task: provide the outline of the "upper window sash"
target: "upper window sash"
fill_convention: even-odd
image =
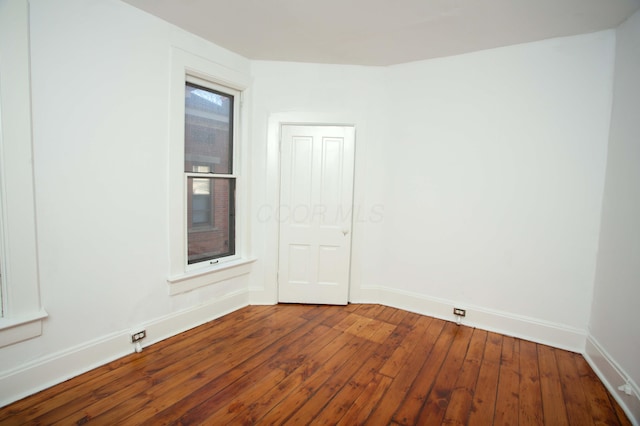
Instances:
[[[208,176],[217,177],[232,177],[239,178],[240,150],[238,146],[241,141],[241,131],[242,115],[241,111],[242,99],[242,92],[232,87],[223,86],[212,81],[209,81],[195,75],[187,73],[184,78],[185,84],[191,84],[215,91],[233,98],[231,145],[231,154],[229,171],[220,173],[216,170],[215,165],[213,173],[207,172],[201,172],[194,170],[184,171],[186,175],[198,174],[202,173]],[[184,146],[184,134],[186,111],[181,115],[182,125],[182,130],[183,144]],[[200,162],[194,161],[193,166],[208,166]],[[185,153],[183,147],[182,156],[182,163],[186,162],[184,157]],[[186,110],[186,104],[183,108]]]
[[[185,172],[197,172],[225,174],[231,174],[235,165],[234,150],[236,131],[235,123],[238,112],[236,99],[237,95],[236,91],[206,82],[201,79],[193,79],[187,76],[185,86]]]

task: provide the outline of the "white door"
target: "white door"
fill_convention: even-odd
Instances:
[[[355,130],[351,126],[283,125],[281,129],[281,187],[279,217],[280,223],[278,285],[280,302],[324,304],[346,304],[348,300],[350,261]]]

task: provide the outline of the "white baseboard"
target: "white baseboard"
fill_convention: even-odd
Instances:
[[[353,303],[379,303],[393,307],[450,321],[456,321],[456,317],[452,314],[453,306],[466,309],[466,317],[462,318],[461,324],[520,338],[551,346],[576,352],[583,353],[586,340],[586,331],[559,324],[522,316],[459,303],[443,299],[433,298],[410,292],[383,287],[361,287],[359,300],[352,300]]]
[[[24,365],[17,369],[3,373],[0,377],[0,407],[11,403],[124,356],[134,352],[134,346],[131,342],[131,330],[123,330],[44,357]],[[243,290],[226,295],[224,298],[215,300],[141,324],[139,328],[146,330],[147,337],[141,342],[144,347],[165,339],[229,313],[248,305],[248,292]]]
[[[22,366],[18,369],[4,373],[0,378],[0,407],[18,400],[109,362],[131,353],[133,349],[128,336],[123,333],[114,333],[38,359]]]
[[[143,347],[148,346],[215,319],[230,313],[241,308],[249,305],[249,296],[247,290],[241,290],[225,295],[223,298],[214,300],[191,308],[183,311],[165,316],[146,323],[140,326],[146,330],[147,337],[142,342]],[[130,336],[130,332],[135,330],[129,330],[126,336]]]
[[[278,303],[278,296],[277,291],[268,291],[261,287],[249,287],[249,300],[251,305],[273,305]]]
[[[589,335],[587,339],[584,354],[585,358],[598,376],[623,409],[633,424],[637,426],[640,424],[640,387],[630,377],[617,363],[599,343],[595,337]],[[631,393],[630,396],[618,388],[624,385],[628,385]]]

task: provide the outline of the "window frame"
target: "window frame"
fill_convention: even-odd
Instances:
[[[197,270],[208,266],[235,260],[240,258],[237,252],[235,242],[236,238],[235,231],[238,223],[229,224],[234,239],[230,244],[233,248],[233,254],[207,259],[197,262],[189,263],[188,247],[189,233],[194,232],[204,232],[215,228],[214,212],[214,182],[218,179],[230,179],[234,181],[233,189],[237,187],[238,176],[235,172],[239,155],[236,148],[236,139],[239,134],[240,109],[242,92],[238,90],[187,73],[185,77],[185,84],[191,84],[204,89],[209,89],[229,97],[233,99],[232,107],[230,149],[230,167],[229,173],[184,172],[185,180],[185,199],[184,203],[185,215],[185,253],[186,271]],[[188,210],[189,204],[188,200],[190,187],[188,178],[199,179],[209,179],[211,191],[211,224],[194,229],[189,220]],[[235,212],[236,206],[234,205],[231,209],[229,221],[236,220]],[[186,131],[186,117],[182,124]],[[186,137],[183,132],[183,147]],[[235,203],[235,194],[232,199]]]
[[[250,273],[253,260],[249,255],[248,237],[247,233],[249,220],[246,180],[244,174],[247,147],[244,138],[248,107],[244,108],[244,98],[250,82],[250,76],[173,46],[171,53],[172,62],[170,92],[168,174],[169,272],[167,279],[170,296]],[[209,178],[235,178],[235,255],[188,265],[187,235],[188,229],[187,205],[188,187],[185,166],[185,86],[188,81],[213,90],[235,94],[234,109],[233,171],[232,175],[222,174],[206,174]]]
[[[29,52],[29,6],[26,0],[0,3],[0,55],[5,60],[0,62],[0,258],[2,273],[1,291],[2,313],[0,317],[0,348],[42,335],[42,322],[48,315],[41,306],[39,283],[32,145],[31,100]]]

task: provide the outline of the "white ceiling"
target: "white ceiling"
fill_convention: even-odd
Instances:
[[[122,0],[128,3],[250,59],[364,65],[389,65],[451,55],[562,36],[581,34],[615,27],[640,7],[640,0],[314,0]]]

